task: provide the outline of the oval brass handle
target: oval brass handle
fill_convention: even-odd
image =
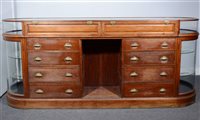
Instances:
[[[43,74],[39,72],[37,72],[36,74],[35,72],[35,77],[43,77]]]
[[[65,77],[72,77],[73,76],[72,73],[67,73],[66,72]]]
[[[42,58],[38,57],[36,57],[35,56],[34,61],[38,62],[42,61]]]
[[[45,92],[41,89],[38,89],[34,92],[38,94],[43,94]]]
[[[168,61],[168,57],[166,56],[162,56],[160,59],[160,60],[162,63],[166,63]]]
[[[67,48],[71,48],[72,46],[72,44],[70,43],[65,43],[64,47]]]
[[[93,23],[93,21],[87,21],[86,24],[88,25],[92,25]]]
[[[134,56],[129,59],[132,61],[138,61],[140,59],[138,57]]]
[[[159,93],[165,93],[166,91],[166,89],[165,88],[161,88],[159,91],[161,92]]]
[[[130,93],[137,93],[139,91],[135,88],[134,88],[130,90]]]
[[[137,77],[138,75],[138,73],[134,72],[133,71],[130,75],[130,77]]]
[[[72,58],[70,57],[65,57],[64,61],[65,60],[67,62],[71,62],[72,60]]]
[[[131,44],[131,47],[135,47],[135,48],[139,46],[140,45],[136,42],[135,42]]]
[[[167,42],[163,42],[161,45],[161,48],[168,48],[168,43]]]
[[[112,25],[116,24],[116,21],[110,21],[111,26]]]
[[[41,48],[41,44],[37,43],[34,44],[34,49],[37,50]]]
[[[72,94],[73,92],[73,90],[71,89],[66,89],[65,92],[67,94]]]
[[[160,76],[167,76],[167,73],[166,72],[162,72],[161,71]]]

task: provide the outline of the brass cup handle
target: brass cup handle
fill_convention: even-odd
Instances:
[[[72,60],[72,58],[70,57],[66,57],[65,56],[64,61],[69,62],[73,61]]]
[[[116,21],[110,21],[111,26],[112,25],[116,24]]]
[[[139,91],[135,88],[132,89],[128,92],[133,93],[137,93]]]
[[[161,71],[160,76],[166,76],[169,75],[165,72],[162,72]]]
[[[130,77],[137,77],[138,75],[138,73],[134,72],[133,71],[130,75]]]
[[[34,49],[37,50],[41,48],[41,44],[37,43],[34,44]]]
[[[166,63],[168,61],[168,57],[166,56],[162,56],[160,59],[161,62]]]
[[[135,42],[131,44],[131,47],[137,48],[139,45],[137,42]]]
[[[66,89],[65,92],[67,94],[72,94],[73,92],[73,90],[71,89]]]
[[[43,94],[44,92],[42,89],[38,89],[34,92],[37,94]]]
[[[67,48],[71,48],[72,46],[72,44],[70,43],[65,43],[64,47]]]
[[[168,48],[168,43],[167,42],[163,42],[161,45],[161,48]]]
[[[35,72],[35,77],[39,77],[37,78],[42,77],[43,77],[43,74],[39,72],[37,72],[36,74]]]
[[[161,93],[165,93],[166,91],[166,89],[164,88],[162,88],[158,91]]]
[[[88,25],[92,25],[93,23],[93,21],[87,21],[86,24]]]
[[[132,61],[139,61],[139,58],[135,56],[134,56],[129,59]]]
[[[72,73],[67,73],[66,72],[65,77],[72,77],[73,76]]]
[[[36,57],[35,56],[34,61],[38,62],[42,61],[42,58],[38,57]]]

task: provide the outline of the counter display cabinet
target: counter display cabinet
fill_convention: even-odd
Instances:
[[[198,37],[197,27],[198,19],[194,18],[180,17],[182,18],[61,18],[19,19],[4,19],[4,31],[3,36],[7,43],[7,58],[9,75],[7,80],[9,89],[7,95],[8,105],[18,108],[117,108],[172,107],[179,107],[189,105],[195,102],[195,64],[196,40]]]

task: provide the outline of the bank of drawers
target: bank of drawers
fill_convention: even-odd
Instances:
[[[123,90],[122,90],[124,98],[125,97],[164,97],[173,96],[175,93],[175,89],[174,85],[175,81],[175,68],[176,60],[175,56],[176,52],[176,40],[173,38],[135,38],[131,39],[124,39],[122,43],[123,60],[122,67],[122,74],[123,78],[122,85]]]
[[[70,98],[79,97],[81,96],[81,92],[82,84],[81,86],[80,57],[80,43],[79,39],[59,38],[31,38],[29,39],[28,40],[28,62],[29,68],[28,72],[29,72],[30,95],[30,97],[35,98],[64,98],[68,97]]]

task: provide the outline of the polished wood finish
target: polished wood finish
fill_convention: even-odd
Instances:
[[[123,75],[125,82],[163,82],[161,83],[166,82],[173,82],[175,77],[175,72],[174,74],[175,70],[174,67],[164,66],[160,67],[162,66],[147,66],[143,67],[128,67],[124,68],[124,77]]]
[[[128,38],[123,40],[123,50],[126,51],[137,51],[154,50],[175,50],[176,46],[175,42],[176,42],[175,38],[153,38],[149,39],[148,37],[148,39],[142,38]]]
[[[80,82],[80,77],[79,73],[80,69],[78,66],[76,67],[77,66],[73,67],[69,67],[67,68],[64,66],[59,68],[57,67],[53,67],[55,68],[49,67],[29,67],[29,82],[59,82],[78,81]]]
[[[21,42],[22,48],[22,60],[24,87],[24,96],[17,96],[8,92],[8,102],[11,106],[21,108],[126,108],[149,107],[175,107],[188,105],[194,102],[195,98],[195,91],[185,94],[179,94],[180,66],[180,61],[181,41],[190,40],[194,40],[198,38],[198,32],[189,30],[180,30],[180,20],[176,19],[146,20],[60,20],[56,21],[48,20],[32,20],[26,19],[22,20],[15,20],[22,23],[22,31],[16,31],[8,32],[3,34],[5,41]],[[13,19],[6,21],[16,21]]]
[[[81,95],[80,83],[76,82],[69,82],[67,83],[56,83],[52,84],[54,83],[49,84],[51,83],[45,84],[47,83],[40,83],[39,86],[36,82],[36,85],[33,83],[30,84],[30,97],[33,98],[69,98],[80,97]],[[69,92],[67,91],[68,89],[69,91]]]

